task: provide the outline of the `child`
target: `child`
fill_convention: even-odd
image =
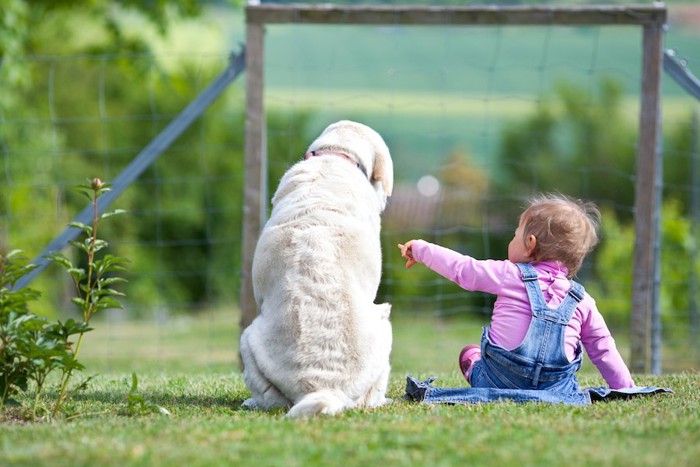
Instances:
[[[596,206],[558,194],[547,194],[534,197],[520,217],[518,226],[508,248],[508,260],[479,260],[422,240],[411,240],[398,246],[408,269],[418,261],[469,291],[481,291],[497,295],[490,326],[484,328],[480,345],[467,345],[459,355],[459,365],[464,376],[473,388],[538,389],[568,393],[580,390],[575,374],[582,364],[581,343],[611,389],[636,387],[629,371],[619,353],[608,328],[594,301],[577,282],[573,280],[585,257],[597,243],[600,214]]]

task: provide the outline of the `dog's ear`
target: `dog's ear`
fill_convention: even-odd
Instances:
[[[393,164],[388,147],[383,143],[375,146],[374,151],[374,163],[370,179],[371,182],[376,189],[382,193],[385,198],[391,196],[393,189]]]

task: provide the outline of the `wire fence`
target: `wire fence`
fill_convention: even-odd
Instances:
[[[660,253],[667,224],[662,225],[663,210],[687,215],[687,199],[675,198],[668,207],[662,195],[662,171],[676,172],[687,162],[668,167],[661,159],[660,87],[665,6],[598,6],[582,7],[520,6],[504,8],[420,6],[247,6],[248,73],[247,110],[251,122],[246,128],[246,216],[244,224],[242,327],[250,323],[255,314],[250,273],[252,252],[264,212],[260,213],[268,187],[256,181],[266,172],[263,91],[267,88],[261,77],[271,69],[260,59],[270,51],[285,50],[271,62],[282,67],[271,74],[304,89],[316,74],[333,74],[323,82],[341,88],[349,82],[373,82],[369,93],[323,95],[330,115],[347,101],[362,101],[366,111],[376,105],[392,110],[391,122],[402,126],[394,132],[409,131],[410,123],[401,119],[416,111],[413,132],[400,135],[399,142],[412,142],[409,153],[429,141],[422,161],[433,162],[435,153],[452,151],[449,171],[464,175],[459,181],[443,172],[449,194],[431,207],[441,218],[429,225],[457,229],[486,222],[487,239],[475,248],[474,241],[453,233],[451,241],[478,257],[484,244],[489,251],[502,235],[488,223],[513,210],[513,202],[534,191],[560,191],[610,205],[609,223],[618,223],[619,239],[608,238],[592,269],[597,279],[592,286],[605,299],[608,316],[619,322],[630,310],[621,303],[631,300],[630,337],[632,370],[661,372],[661,332],[669,313],[660,311],[664,293],[675,297],[673,308],[689,309],[687,294],[661,283],[663,266]],[[331,41],[318,44],[303,39],[306,27],[335,27],[333,35],[360,47],[368,24],[385,26],[384,34],[401,33],[395,43],[385,36],[357,54],[339,48]],[[451,44],[427,41],[411,44],[404,32],[420,26],[450,32]],[[417,104],[414,92],[402,103],[401,92],[417,88],[416,76],[444,92]],[[395,59],[402,48],[427,51],[428,56],[411,70]],[[305,61],[309,48],[335,65],[327,68],[300,67],[301,72],[284,73]],[[306,46],[291,50],[270,45],[272,27]],[[521,124],[513,124],[511,117],[521,103],[530,101],[537,104]],[[620,25],[642,27],[642,41],[620,32]],[[424,117],[437,107],[442,117],[434,129]],[[475,100],[483,105],[471,122],[465,115]],[[693,259],[680,269],[688,276],[698,267]],[[625,128],[624,120],[638,121],[638,132]],[[495,120],[507,125],[490,134],[482,129],[493,129]],[[475,163],[471,151],[457,160],[464,147],[477,150]],[[573,27],[586,32],[583,38],[570,34]],[[411,294],[402,289],[399,298],[411,301]],[[495,115],[496,101],[507,115]],[[629,113],[630,97],[640,104]],[[608,45],[601,41],[622,33]],[[567,42],[570,38],[582,39],[586,44]],[[677,249],[688,253],[687,241]],[[431,129],[441,136],[432,141]],[[289,102],[297,106],[297,92]],[[668,146],[677,147],[685,143],[674,141]],[[389,51],[381,47],[387,43],[394,45]],[[478,75],[487,74],[486,86]],[[455,139],[460,130],[468,137]],[[503,77],[518,77],[503,84]],[[485,217],[477,214],[493,207]],[[623,48],[624,37],[631,41]]]
[[[327,26],[277,26],[268,28],[265,85],[270,192],[285,169],[300,158],[309,142],[330,122],[348,117],[372,126],[385,137],[394,158],[396,189],[383,219],[384,273],[378,300],[392,301],[395,317],[416,314],[434,316],[437,323],[455,319],[487,320],[493,297],[466,292],[426,271],[405,271],[395,243],[419,236],[478,257],[503,257],[524,198],[538,191],[558,191],[596,201],[604,211],[603,242],[581,270],[580,279],[597,301],[624,349],[628,345],[630,320],[635,176],[634,156],[638,141],[640,62],[639,37],[615,27],[589,27],[573,31],[567,26],[474,28],[411,28],[341,26],[329,36]],[[29,258],[37,257],[85,206],[71,188],[94,175],[113,182],[229,65],[229,57],[220,55],[146,56],[79,55],[23,58],[33,80],[0,116],[0,247],[24,250]],[[110,317],[145,317],[166,323],[182,315],[236,306],[241,284],[244,168],[245,84],[238,78],[114,200],[113,206],[128,210],[128,215],[113,224],[105,223],[105,234],[116,253],[130,258],[127,310]],[[697,370],[700,363],[698,302],[698,126],[697,101],[671,82],[665,82],[663,103],[663,186],[660,287],[664,371]],[[71,314],[70,295],[60,271],[48,267],[30,283],[45,294],[44,315]],[[700,59],[677,52],[693,67]]]

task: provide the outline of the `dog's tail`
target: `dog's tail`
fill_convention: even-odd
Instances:
[[[333,415],[355,406],[351,399],[341,391],[330,389],[322,389],[305,395],[291,408],[287,414],[288,417],[297,418],[308,417],[320,414]]]

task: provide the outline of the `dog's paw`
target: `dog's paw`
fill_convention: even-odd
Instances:
[[[256,399],[252,398],[248,398],[241,404],[241,408],[252,410],[262,409],[263,407],[262,406]]]

